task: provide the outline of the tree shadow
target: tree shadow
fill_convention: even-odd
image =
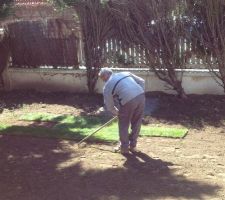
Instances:
[[[146,98],[147,110],[153,111],[145,116],[145,123],[150,123],[155,120],[160,121],[167,124],[179,124],[189,128],[189,127],[197,129],[201,129],[206,125],[210,125],[216,127],[224,126],[225,114],[225,107],[223,106],[225,103],[225,99],[223,95],[188,95],[188,99],[180,99],[174,95],[170,95],[161,93],[153,93],[147,93]]]
[[[123,166],[105,168],[101,168],[101,163],[97,163],[102,159],[97,159],[91,158],[91,154],[85,151],[74,150],[69,148],[65,141],[32,138],[28,137],[6,136],[0,136],[0,164],[1,168],[0,175],[0,187],[1,199],[8,200],[76,200],[133,200],[156,199],[172,198],[203,199],[207,195],[213,197],[220,187],[218,186],[191,180],[181,175],[176,175],[168,167],[174,164],[158,159],[154,159],[143,153],[136,154],[127,156]],[[109,151],[108,155],[110,160],[111,153]],[[93,163],[87,167],[87,163]]]
[[[0,108],[0,114],[4,109],[13,110],[18,109],[23,107],[25,105],[30,105],[34,103],[39,103],[52,105],[50,104],[65,105],[66,105],[74,107],[83,110],[83,114],[91,112],[103,105],[103,99],[102,95],[98,94],[92,94],[92,95],[81,93],[56,92],[47,93],[45,92],[41,92],[33,90],[15,90],[11,91],[2,91],[1,93]]]

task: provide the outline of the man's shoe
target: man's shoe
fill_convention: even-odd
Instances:
[[[129,148],[130,152],[135,153],[141,152],[135,147],[131,147]]]
[[[129,154],[129,150],[127,149],[122,149],[121,146],[118,146],[114,148],[114,152],[117,153],[125,154]]]

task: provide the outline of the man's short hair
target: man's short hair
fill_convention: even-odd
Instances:
[[[101,69],[98,75],[101,77],[102,76],[106,75],[110,75],[114,72],[109,68],[101,68]]]

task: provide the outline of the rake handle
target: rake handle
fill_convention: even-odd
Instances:
[[[114,117],[100,127],[84,138],[79,142],[78,141],[78,146],[83,142],[93,135],[94,134],[109,124],[116,119],[117,119],[117,116]]]

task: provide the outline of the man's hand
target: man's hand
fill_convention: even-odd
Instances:
[[[106,112],[105,111],[104,107],[100,107],[95,113],[97,115],[102,115]]]

